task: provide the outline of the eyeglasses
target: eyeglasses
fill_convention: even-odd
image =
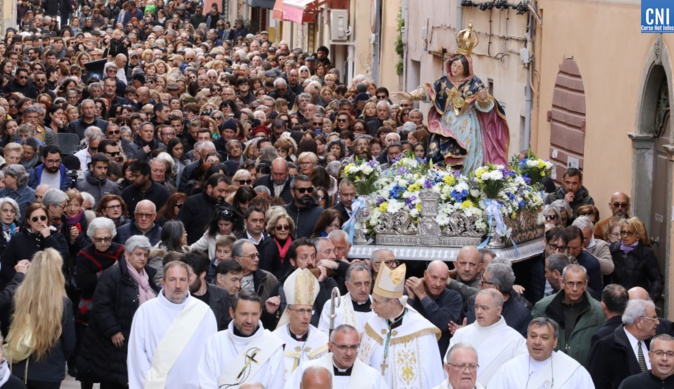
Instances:
[[[105,209],[121,209],[121,204],[118,204],[114,205],[110,205],[105,207]]]
[[[215,92],[221,92],[222,90],[222,88],[212,88],[212,91]]]
[[[380,99],[385,99],[388,97],[385,95],[377,95],[376,98],[382,100]]]
[[[480,284],[483,285],[483,284],[494,285],[494,283],[486,280],[482,277],[480,279]]]
[[[642,318],[653,322],[656,322],[660,319],[657,316],[655,317],[642,316]]]
[[[674,352],[670,351],[671,352],[667,352],[660,350],[655,350],[657,351],[652,351],[650,352],[656,356],[656,357],[661,358],[666,355],[669,358],[674,358]]]
[[[276,231],[281,231],[288,230],[288,231],[290,230],[290,226],[288,225],[276,225],[275,228]]]
[[[621,236],[632,236],[636,234],[632,231],[621,230],[620,233]]]
[[[305,309],[297,309],[288,307],[289,310],[294,311],[300,314],[301,315],[313,315],[314,312],[313,309],[303,308]]]
[[[119,152],[106,152],[106,154],[107,154],[114,157],[118,156],[122,153],[118,151]]]
[[[259,253],[255,253],[248,255],[240,256],[240,258],[246,258],[250,260],[252,260],[256,258],[259,258]]]
[[[347,345],[338,345],[333,342],[331,342],[339,351],[344,352],[350,351],[357,352],[359,348],[360,345],[358,344],[349,346]]]
[[[564,245],[558,245],[550,243],[548,244],[553,251],[564,251],[568,248]]]
[[[551,220],[555,220],[557,219],[557,215],[546,215],[545,218],[546,221]]]
[[[298,192],[302,194],[307,193],[312,193],[314,189],[313,187],[309,187],[305,188],[295,188]]]
[[[339,118],[335,120],[338,122],[347,122],[347,119],[341,119]]]
[[[252,182],[252,180],[238,180],[239,184],[242,185],[250,185]]]
[[[614,202],[612,204],[614,208],[622,208],[624,209],[628,207],[629,205],[629,203],[625,202]]]
[[[135,217],[140,218],[138,219],[148,218],[148,219],[153,217],[156,214],[152,213],[135,213]]]
[[[95,237],[93,238],[94,242],[99,243],[109,243],[112,241],[112,237],[108,236],[109,237],[103,237],[97,238]]]
[[[47,219],[47,217],[43,215],[41,216],[35,216],[31,217],[31,221],[34,223],[35,223],[39,220],[42,221],[46,221]]]
[[[312,124],[316,126],[320,126],[324,123],[320,122],[313,122]]]
[[[478,364],[462,364],[458,365],[456,364],[448,363],[446,364],[458,370],[471,372],[476,371],[479,366]]]

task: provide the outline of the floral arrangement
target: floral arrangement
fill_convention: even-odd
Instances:
[[[549,176],[554,165],[550,162],[539,158],[529,150],[525,159],[519,160],[515,155],[510,163],[510,168],[517,173],[523,176],[523,177],[527,183],[538,190],[542,190],[542,181],[544,177]]]
[[[354,162],[345,166],[343,170],[345,178],[354,183],[356,189],[356,193],[360,196],[364,196],[376,190],[375,183],[381,174],[381,170],[379,164],[376,160],[366,161],[356,158]]]
[[[475,173],[469,176],[464,176],[432,166],[423,159],[415,159],[408,155],[398,160],[388,170],[371,174],[377,175],[373,190],[366,196],[370,211],[366,225],[370,233],[379,224],[381,216],[385,213],[395,213],[403,209],[407,210],[413,222],[417,224],[420,217],[421,205],[420,192],[424,189],[430,189],[441,195],[436,220],[442,230],[449,224],[451,215],[458,211],[468,216],[477,216],[477,226],[488,230],[495,208],[500,214],[499,219],[516,217],[517,212],[526,208],[537,209],[542,205],[542,199],[539,192],[530,186],[522,176],[500,165],[491,165],[478,168]]]

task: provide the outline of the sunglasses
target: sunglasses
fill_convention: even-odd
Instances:
[[[557,216],[555,215],[546,215],[545,218],[546,222],[548,220],[553,220],[557,219]]]
[[[623,209],[627,208],[629,204],[625,202],[614,202],[612,204],[614,208],[623,208]]]
[[[250,185],[252,182],[252,180],[238,180],[239,184],[242,185]]]
[[[322,125],[324,123],[320,122],[313,122],[313,125],[318,126]]]
[[[110,134],[119,134],[120,132],[120,130],[111,130],[106,133]]]
[[[275,228],[276,231],[281,231],[288,230],[288,231],[290,230],[290,226],[288,225],[276,225]]]
[[[107,152],[109,153],[105,153],[110,155],[114,157],[121,155],[120,154],[120,152]]]
[[[347,119],[338,119],[335,121],[340,122],[347,122]]]
[[[46,221],[47,219],[47,217],[43,215],[41,216],[33,216],[31,219],[32,222],[35,223],[39,220],[42,221]]]
[[[386,96],[384,95],[377,95],[377,99],[386,99]]]
[[[308,187],[306,188],[296,188],[295,190],[302,194],[307,193],[311,193],[315,190],[314,189],[313,187]]]

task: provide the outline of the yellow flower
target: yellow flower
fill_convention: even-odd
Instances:
[[[421,203],[417,203],[419,204],[416,204],[415,208],[419,211],[421,211],[422,206]]]
[[[448,185],[452,186],[455,185],[456,181],[455,177],[451,175],[448,175],[443,178],[443,182]]]
[[[469,200],[464,200],[461,205],[462,209],[466,209],[474,206],[474,204]]]
[[[379,209],[382,212],[386,212],[387,209],[389,204],[387,203],[389,202],[384,202],[380,204]]]
[[[486,169],[482,167],[479,167],[475,172],[475,176],[479,179],[481,178],[482,174],[486,172]]]
[[[545,169],[546,165],[544,161],[539,159],[538,162],[538,168],[543,169]]]
[[[415,183],[411,185],[407,188],[407,191],[412,192],[416,192],[420,191],[421,188],[419,184]]]
[[[515,211],[513,211],[511,215],[511,218],[514,219],[518,216],[517,215]]]

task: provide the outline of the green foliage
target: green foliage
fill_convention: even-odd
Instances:
[[[396,52],[399,56],[399,59],[396,65],[396,72],[399,76],[403,74],[403,70],[404,66],[403,62],[404,52],[404,48],[402,40],[402,30],[405,24],[405,23],[402,17],[402,8],[400,8],[398,13],[397,20],[397,35],[395,43],[395,48]]]

